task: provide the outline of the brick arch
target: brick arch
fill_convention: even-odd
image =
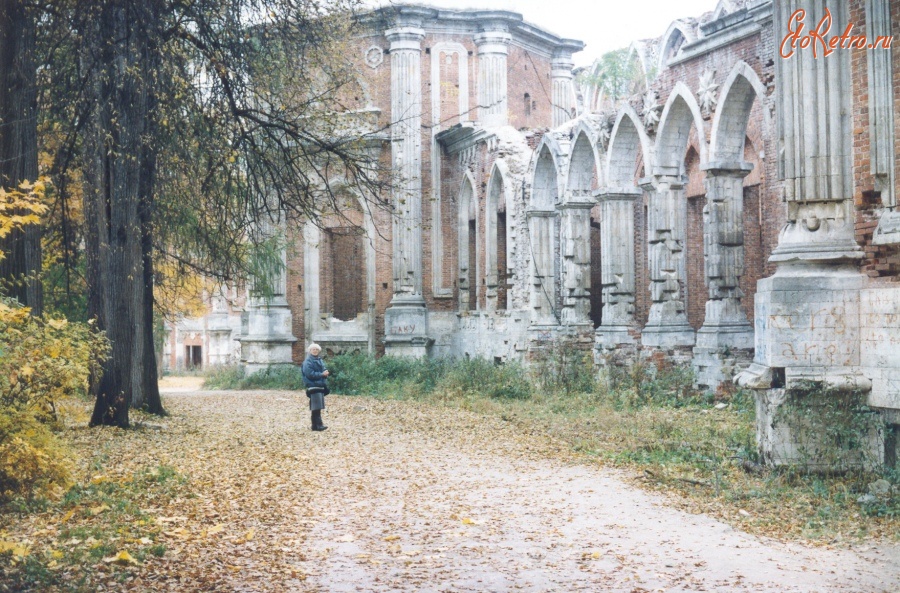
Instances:
[[[724,83],[720,102],[713,119],[710,144],[711,160],[733,162],[742,160],[744,152],[744,140],[747,134],[747,128],[754,102],[758,100],[760,105],[764,105],[766,95],[764,86],[756,73],[746,62],[740,61],[735,65]],[[763,121],[767,132],[772,129],[767,110],[763,109]]]
[[[691,126],[695,126],[697,133],[697,142],[701,163],[705,164],[708,159],[704,121],[698,104],[692,93],[683,82],[677,82],[669,96],[660,119],[655,154],[658,173],[674,175],[684,173],[684,159],[690,139]]]
[[[646,170],[650,170],[649,166],[652,161],[650,153],[650,141],[644,130],[639,116],[629,105],[619,111],[610,138],[608,148],[606,169],[608,187],[618,189],[631,189],[635,187],[635,171],[640,157]]]

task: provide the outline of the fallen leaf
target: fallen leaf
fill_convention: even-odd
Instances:
[[[95,507],[89,508],[89,513],[93,516],[97,516],[110,508],[107,504],[102,504]]]
[[[384,537],[383,540],[384,541],[388,542],[397,540],[401,539],[399,535],[391,535]]]
[[[129,564],[140,565],[140,563],[126,551],[122,550],[114,556],[109,557],[102,559],[106,563]]]

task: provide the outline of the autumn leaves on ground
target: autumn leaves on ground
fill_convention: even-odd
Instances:
[[[818,504],[795,487],[796,502],[783,516],[749,494],[737,501],[739,464],[720,464],[716,485],[709,474],[687,474],[686,466],[627,462],[621,450],[658,436],[617,434],[600,413],[578,417],[585,402],[572,396],[569,413],[563,414],[561,398],[502,401],[449,394],[424,401],[344,396],[329,396],[325,433],[310,432],[306,399],[300,391],[197,391],[199,378],[163,382],[168,417],[137,416],[133,429],[88,429],[89,403],[67,399],[59,411],[67,426],[62,434],[79,458],[74,487],[58,501],[24,503],[2,514],[0,590],[115,591],[809,591],[895,591],[900,584],[896,519],[871,517],[830,521],[821,507],[803,515],[802,507]],[[741,423],[731,409],[710,406],[672,412],[651,422],[666,424],[674,439],[688,414],[703,418],[708,436]],[[624,469],[604,469],[597,461],[607,459]],[[787,544],[756,535],[782,535]],[[659,415],[659,410],[644,409],[643,416]]]

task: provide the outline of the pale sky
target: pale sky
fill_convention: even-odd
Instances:
[[[634,40],[662,36],[674,19],[686,17],[699,17],[703,12],[715,10],[718,0],[424,0],[420,2],[404,0],[404,3],[418,3],[449,8],[494,8],[514,11],[522,14],[525,20],[563,37],[583,40],[586,44],[586,48],[574,56],[576,66],[585,66],[605,52],[627,46]]]

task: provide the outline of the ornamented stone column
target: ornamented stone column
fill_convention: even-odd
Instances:
[[[826,59],[798,46],[792,56],[783,60],[775,47],[776,103],[777,142],[779,146],[779,176],[783,181],[788,220],[769,261],[778,264],[774,276],[760,280],[755,300],[755,363],[735,378],[736,384],[757,390],[757,436],[762,457],[772,465],[799,461],[793,429],[803,426],[791,418],[777,422],[777,411],[800,381],[818,381],[837,389],[871,389],[871,381],[857,372],[860,361],[860,292],[867,278],[858,271],[857,260],[864,255],[854,239],[853,183],[851,51],[836,51]],[[774,31],[786,30],[792,14],[799,9],[806,9],[805,23],[815,23],[823,18],[826,7],[832,15],[831,31],[844,31],[850,22],[848,4],[842,0],[822,0],[816,3],[800,0],[782,0],[774,3]],[[816,403],[811,396],[807,405]]]
[[[497,127],[507,125],[508,119],[507,54],[511,37],[505,24],[492,24],[486,26],[484,31],[474,36],[474,40],[477,46],[479,59],[478,74],[478,117],[484,127]]]
[[[599,350],[612,350],[621,345],[628,345],[634,342],[632,332],[636,329],[634,319],[635,284],[634,203],[643,194],[635,188],[634,192],[599,192],[595,194],[599,200],[601,207],[601,255],[602,300],[603,304],[601,326],[596,330],[595,345]]]
[[[551,83],[552,87],[551,98],[552,122],[550,127],[554,129],[573,119],[573,111],[575,104],[572,69],[574,65],[570,51],[556,51],[551,61]]]
[[[590,241],[590,210],[594,205],[594,201],[588,192],[573,192],[564,203],[558,207],[562,216],[560,233],[562,264],[562,274],[563,304],[561,319],[563,325],[590,325],[590,292],[591,288],[590,277],[591,262]]]
[[[274,239],[283,243],[280,253],[281,265],[272,278],[267,279],[271,284],[271,295],[265,296],[266,291],[256,282],[248,291],[247,305],[241,316],[241,363],[248,375],[275,365],[292,364],[292,346],[296,339],[292,334],[292,315],[286,299],[286,251],[283,245],[284,225],[282,220],[274,221],[265,220],[259,223],[259,231],[263,239]]]
[[[686,268],[684,258],[684,250],[686,239],[686,201],[684,193],[685,180],[682,176],[656,175],[651,179],[642,180],[642,188],[649,193],[648,229],[650,289],[652,302],[647,323],[642,332],[642,345],[664,349],[670,349],[677,346],[693,346],[695,340],[694,331],[689,324],[686,313]]]
[[[397,355],[424,356],[427,352],[427,311],[422,293],[422,254],[421,211],[422,187],[421,179],[422,141],[422,126],[421,41],[424,37],[424,31],[419,24],[408,19],[384,34],[390,42],[391,70],[392,139],[393,185],[393,297],[385,315],[385,341],[387,353]]]
[[[753,345],[753,331],[741,306],[740,279],[744,272],[743,179],[752,169],[752,165],[744,162],[727,163],[717,162],[704,165],[707,203],[704,212],[704,244],[706,281],[709,291],[704,323],[698,332],[693,362],[698,386],[713,390],[723,381],[730,381],[741,366],[747,367]]]

